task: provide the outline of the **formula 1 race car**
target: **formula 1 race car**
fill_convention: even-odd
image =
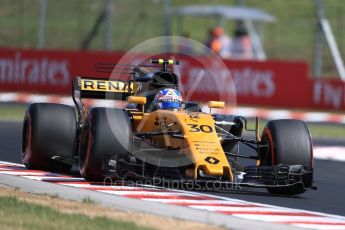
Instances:
[[[183,101],[179,92],[179,80],[177,75],[168,69],[170,65],[177,65],[178,61],[173,60],[153,59],[150,65],[161,68],[150,71],[142,66],[129,66],[131,79],[126,81],[122,80],[76,77],[73,81],[73,99],[75,107],[60,104],[44,103],[30,104],[24,119],[22,139],[22,160],[27,168],[34,169],[68,172],[76,162],[79,166],[80,174],[88,180],[99,181],[107,177],[124,180],[136,180],[161,178],[187,183],[218,182],[222,185],[231,185],[265,187],[270,193],[292,195],[304,193],[308,189],[313,188],[313,154],[311,137],[305,122],[285,119],[269,121],[260,136],[257,118],[254,131],[257,137],[249,138],[242,135],[242,131],[248,131],[246,118],[240,116],[219,114],[211,114],[212,110],[224,108],[224,101],[208,101],[209,113],[203,112],[199,103]],[[86,98],[126,101],[128,105],[121,109],[106,107],[88,107],[83,103]],[[240,143],[255,150],[256,155],[239,152],[238,147]],[[249,165],[241,165],[237,158],[246,158],[254,162]]]

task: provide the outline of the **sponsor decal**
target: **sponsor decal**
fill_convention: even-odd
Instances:
[[[69,68],[69,62],[64,59],[61,60],[53,59],[43,56],[39,58],[23,58],[21,52],[17,51],[12,57],[0,57],[0,84],[17,84],[44,85],[48,84],[54,86],[68,86],[70,83]]]
[[[219,163],[220,162],[217,158],[213,157],[208,157],[206,158],[205,159],[205,160],[207,163],[215,165]]]
[[[208,71],[203,68],[189,65],[186,89],[193,88],[193,84],[200,78],[198,86],[198,91],[202,92],[206,92],[213,93],[215,89],[213,87],[217,86],[218,93],[229,93],[229,90],[232,90],[231,84],[234,84],[235,86],[237,96],[247,96],[269,98],[275,95],[276,91],[276,84],[274,78],[274,72],[270,70],[265,70],[257,69],[249,67],[241,68],[230,68],[231,75],[229,75],[225,72],[221,70]],[[217,81],[210,76],[215,73],[217,73]],[[187,65],[182,66],[186,67]]]
[[[335,84],[331,82],[319,81],[315,81],[313,85],[313,102],[317,105],[323,105],[331,107],[336,109],[343,108],[345,107],[345,83],[341,84]]]
[[[262,97],[267,98],[271,97],[275,94],[276,88],[275,82],[273,78],[274,76],[273,72],[269,70],[261,70],[255,69],[248,67],[242,69],[232,68],[230,70],[235,84],[236,92],[238,96],[245,96]]]
[[[127,84],[125,82],[119,81],[96,80],[86,79],[81,79],[81,90],[86,91],[94,91],[113,92],[127,92],[128,90]]]

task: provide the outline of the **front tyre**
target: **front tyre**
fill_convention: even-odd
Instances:
[[[311,136],[305,122],[297,120],[282,119],[284,120],[275,120],[268,122],[262,133],[262,142],[268,144],[267,148],[260,152],[261,161],[261,165],[266,166],[272,166],[281,164],[286,165],[301,165],[307,168],[312,172],[313,168],[313,157]],[[294,195],[304,193],[306,188],[312,187],[313,178],[311,174],[302,175],[302,184],[297,184],[293,186],[283,187],[272,187],[266,188],[271,194]]]

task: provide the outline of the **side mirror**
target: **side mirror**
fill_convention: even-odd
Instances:
[[[146,97],[138,96],[129,96],[127,100],[129,103],[134,103],[138,104],[145,105],[147,101],[147,98]]]
[[[210,108],[209,112],[211,115],[211,109],[214,108],[224,108],[225,106],[225,102],[223,101],[209,101],[208,104],[209,110]]]
[[[129,103],[133,103],[140,104],[141,106],[141,112],[143,116],[144,114],[144,108],[147,101],[147,98],[146,97],[138,96],[129,96],[127,99],[127,100]]]
[[[208,102],[208,106],[211,110],[211,108],[224,108],[225,106],[225,102],[223,101],[210,101]]]

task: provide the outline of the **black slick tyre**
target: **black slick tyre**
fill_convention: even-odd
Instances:
[[[23,164],[29,169],[39,170],[60,171],[65,172],[70,170],[73,164],[75,150],[76,130],[76,115],[73,107],[59,104],[43,103],[36,103],[30,105],[26,112],[23,124],[22,139],[22,154],[21,156]]]
[[[128,156],[131,146],[131,123],[127,112],[121,109],[105,108],[92,108],[89,113],[81,132],[81,137],[79,149],[79,167],[81,175],[87,180],[98,181],[103,179],[107,173],[106,170],[108,166],[107,164],[107,160],[112,159],[116,156]]]
[[[269,146],[263,151],[261,151],[261,165],[271,166],[280,164],[287,165],[301,165],[313,169],[313,161],[312,140],[308,129],[305,123],[298,120],[283,119],[281,120],[275,120],[268,122],[262,133],[262,142],[267,144]],[[312,174],[303,177],[303,185],[299,184],[295,186],[281,187],[270,187],[266,189],[271,193],[285,195],[294,195],[304,193],[306,187],[312,187]]]

